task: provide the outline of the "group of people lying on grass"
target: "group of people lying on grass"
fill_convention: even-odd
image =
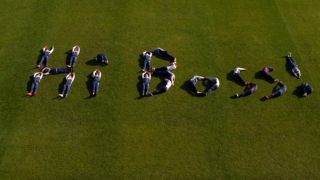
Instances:
[[[155,48],[149,51],[144,51],[142,54],[143,65],[141,79],[142,83],[141,92],[141,96],[151,96],[168,91],[175,84],[175,75],[172,71],[177,68],[176,58],[167,51],[161,48]],[[72,49],[69,63],[66,68],[48,68],[48,60],[54,49],[54,47],[48,48],[46,45],[42,50],[42,57],[35,67],[40,68],[42,64],[44,67],[41,71],[34,73],[33,80],[27,95],[33,97],[36,93],[43,76],[59,74],[67,74],[65,78],[63,87],[59,96],[62,97],[67,97],[75,78],[74,67],[77,61],[77,59],[80,53],[80,47],[75,45]],[[196,96],[207,96],[219,88],[220,82],[218,78],[214,77],[205,77],[196,75],[189,80],[189,87],[192,93]],[[266,100],[278,97],[285,93],[287,90],[287,86],[282,82],[272,76],[273,68],[267,66],[262,69],[261,73],[264,79],[272,83],[277,83],[273,90],[272,94],[263,97],[262,100]],[[258,90],[257,84],[245,81],[241,76],[241,72],[246,70],[245,68],[237,67],[232,72],[233,79],[244,88],[243,92],[234,94],[233,98],[239,98],[249,96]],[[297,64],[290,53],[286,56],[287,66],[294,77],[301,79],[301,72],[299,69]],[[96,69],[92,74],[92,83],[91,96],[96,96],[99,91],[100,82],[102,74],[100,70]],[[300,96],[309,96],[313,91],[313,87],[308,83],[303,83],[298,87]],[[153,54],[154,55],[171,63],[167,66],[156,68],[152,67],[151,63]],[[161,79],[161,82],[154,91],[150,91],[150,85],[152,77],[157,77]],[[108,57],[104,54],[98,54],[95,60],[97,63],[108,64],[109,62]],[[196,84],[201,80],[206,87],[204,91],[199,91]]]
[[[27,94],[27,96],[33,97],[32,96],[36,95],[38,89],[42,78],[44,76],[60,74],[67,74],[64,80],[63,88],[61,90],[61,94],[60,92],[59,97],[63,97],[62,98],[67,96],[70,90],[75,78],[75,74],[74,69],[78,57],[80,53],[80,47],[78,46],[74,46],[70,54],[69,63],[68,63],[66,68],[49,68],[48,65],[49,56],[51,55],[54,49],[54,47],[48,48],[46,45],[42,50],[42,55],[36,66],[38,68],[40,68],[42,64],[44,68],[39,72],[35,72],[33,75],[32,84],[31,82],[30,88]],[[100,82],[102,74],[100,70],[96,69],[97,70],[94,70],[91,76],[92,77],[91,92],[91,96],[96,96],[98,93],[100,85]],[[97,55],[95,59],[97,63],[100,63],[106,65],[109,63],[108,57],[104,54],[102,53]]]
[[[149,51],[144,51],[142,54],[143,65],[142,70],[141,81],[142,79],[141,97],[147,96],[151,96],[162,93],[167,91],[173,86],[174,86],[175,79],[175,75],[172,71],[177,68],[176,63],[176,58],[170,54],[165,50],[161,48],[155,48]],[[152,68],[151,64],[152,58],[153,54],[154,55],[162,59],[167,60],[170,62],[169,66],[162,67],[158,68]],[[151,80],[153,76],[161,79],[161,82],[153,92],[149,91]]]
[[[46,46],[42,49],[41,53],[41,57],[37,63],[36,66],[36,68],[40,68],[42,64],[43,66],[44,67],[48,67],[48,63],[50,55],[52,54],[54,50],[54,46],[50,47]],[[74,46],[69,54],[70,56],[69,61],[67,65],[68,68],[74,67],[77,61],[77,59],[80,53],[80,48],[77,44],[76,46]]]
[[[285,93],[287,90],[287,86],[282,82],[275,78],[270,73],[274,71],[272,67],[264,67],[262,71],[261,72],[264,78],[269,82],[273,83],[277,83],[275,87],[273,89],[273,94],[269,95],[263,97],[262,100],[266,100],[278,97]],[[234,98],[238,98],[248,96],[254,93],[258,90],[258,86],[254,83],[250,82],[246,82],[240,75],[241,71],[245,71],[246,69],[244,68],[238,67],[233,70],[233,77],[240,85],[244,87],[244,91],[242,93],[238,93],[233,96]],[[290,70],[292,73],[292,75],[299,79],[301,78],[301,72],[298,67],[290,52],[286,57],[287,61],[287,65]],[[301,96],[305,96],[305,97],[309,95],[313,92],[313,87],[308,83],[301,83],[303,84],[298,87],[299,88],[299,92],[298,92]]]

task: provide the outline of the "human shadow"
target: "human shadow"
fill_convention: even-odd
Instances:
[[[303,98],[304,96],[303,97],[303,92],[304,88],[303,90],[303,85],[298,85],[300,86],[296,86],[295,90],[292,92],[292,94],[299,98]]]
[[[255,78],[258,79],[264,80],[272,84],[273,82],[274,84],[274,79],[273,79],[270,77],[265,75],[263,71],[263,70],[259,71],[255,73]]]
[[[43,56],[44,55],[42,49],[41,50],[40,48],[39,53],[36,64],[39,64],[40,63]]]
[[[141,70],[142,69],[144,68],[144,57],[142,53],[141,53],[138,58],[137,60],[138,62],[138,64]],[[151,67],[150,66],[150,68],[151,68]]]
[[[27,83],[26,89],[28,92],[31,91],[31,87],[34,79],[33,75],[31,75],[30,74],[29,79]]]
[[[186,80],[180,87],[182,89],[186,91],[189,95],[194,96],[195,95],[193,90],[192,89],[191,85],[190,84],[190,80]]]
[[[87,78],[86,85],[89,95],[90,96],[85,99],[88,99],[93,97],[92,94],[92,86],[93,88],[92,83],[93,77],[92,79],[92,74],[91,73],[87,75]]]
[[[240,86],[243,86],[243,84],[235,78],[233,74],[235,72],[233,70],[228,73],[227,74],[227,80],[231,81],[235,83]]]
[[[142,88],[141,88],[143,83],[142,80],[142,78],[140,74],[137,79],[138,79],[136,86],[137,90],[137,91],[139,95],[138,99],[141,99],[142,97]]]
[[[60,83],[58,87],[58,94],[60,94],[61,93],[66,82],[66,78],[64,77],[62,81]]]
[[[191,83],[190,80],[187,80],[179,87],[184,90],[190,95],[196,97],[204,97],[207,95],[204,92],[198,93],[195,92],[198,90],[194,89],[194,88]],[[211,87],[210,84],[212,82],[210,82],[206,80],[199,80],[203,83],[200,83],[205,87],[205,91],[206,91]]]
[[[72,55],[72,50],[69,50],[65,52],[66,56],[65,63],[66,65],[70,64],[70,60]]]

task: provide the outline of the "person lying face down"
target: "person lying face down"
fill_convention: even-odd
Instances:
[[[53,46],[50,48],[49,48],[46,46],[44,46],[42,50],[42,56],[40,60],[37,64],[36,67],[39,68],[40,68],[41,64],[42,65],[45,67],[49,66],[48,65],[48,61],[50,56],[54,50],[54,46]]]
[[[143,96],[141,97],[151,95],[153,94],[149,92],[149,90],[151,79],[151,73],[147,71],[146,71],[144,72],[143,72],[141,76],[142,80],[142,87],[141,94],[142,92],[141,96]]]
[[[43,73],[39,72],[35,72],[37,73],[34,73],[33,77],[33,81],[31,85],[30,90],[27,94],[27,96],[31,97],[32,96],[36,95],[40,82],[43,76]]]
[[[296,78],[300,79],[301,77],[301,72],[299,68],[298,67],[298,66],[295,61],[292,57],[291,53],[289,52],[286,58],[287,58],[287,62],[289,66],[289,69],[290,67],[292,73]]]
[[[61,97],[65,97],[67,96],[69,92],[73,82],[75,78],[75,73],[73,72],[71,73],[70,73],[65,77],[65,81],[66,80],[62,90],[61,94],[58,95]]]
[[[93,71],[92,76],[93,80],[92,81],[92,94],[90,95],[95,96],[97,95],[99,90],[101,77],[102,75],[100,70],[96,69],[97,70]]]
[[[47,75],[53,75],[57,74],[68,73],[72,72],[72,68],[52,68],[46,67],[44,68],[43,68],[41,72],[46,76]]]

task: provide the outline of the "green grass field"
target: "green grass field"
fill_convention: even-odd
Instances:
[[[1,0],[0,15],[0,80],[1,84],[0,103],[0,179],[320,179],[320,143],[319,102],[320,12],[320,0],[204,0],[194,1],[174,0],[170,1],[124,0],[111,0],[75,1]],[[148,98],[138,99],[139,56],[142,51],[161,46],[177,57],[176,82],[174,87],[164,94]],[[75,71],[77,76],[68,97],[62,100],[57,99],[59,85],[65,75],[48,76],[42,79],[37,96],[30,98],[25,96],[29,76],[35,72],[34,66],[39,55],[39,50],[46,44],[55,46],[55,50],[49,61],[51,67],[65,67],[66,52],[77,44],[82,48]],[[216,92],[205,98],[191,97],[182,85],[195,74],[220,78],[221,86]],[[87,63],[100,52],[106,52],[110,58],[110,66],[99,67],[103,73],[99,96],[90,99],[86,84],[89,75],[96,67]],[[270,93],[274,85],[254,76],[265,64],[275,68],[273,75],[283,81],[288,87],[288,91],[282,97],[264,102],[258,99]],[[243,89],[227,78],[227,74],[236,66],[246,67],[248,71],[242,73],[244,79],[258,83],[259,91],[248,98],[233,99],[229,97]],[[302,79],[297,80],[286,71],[284,56],[288,51],[292,52],[302,72]],[[299,98],[292,93],[301,82],[310,82],[316,90],[309,98]],[[153,57],[153,66],[167,65],[165,61]],[[159,80],[153,79],[152,84],[153,89]]]

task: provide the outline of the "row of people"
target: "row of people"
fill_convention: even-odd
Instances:
[[[44,75],[49,75],[45,73],[51,68],[46,68],[42,70],[45,72],[38,72],[34,73],[32,83],[28,92],[27,95],[28,96],[32,97],[32,96],[36,95],[38,89],[42,78],[43,78]],[[73,72],[69,72],[66,76],[64,80],[64,84],[60,94],[58,95],[63,98],[67,96],[75,79],[75,73]],[[97,70],[94,70],[91,76],[92,76],[91,91],[91,96],[96,96],[98,93],[100,85],[100,82],[102,74],[100,70],[96,69]],[[56,69],[58,68],[54,68],[52,69]]]
[[[42,49],[41,53],[41,57],[39,61],[37,62],[36,67],[36,68],[40,68],[42,64],[43,66],[44,67],[48,67],[48,63],[50,55],[52,54],[54,50],[54,46],[50,47],[46,46]],[[72,50],[70,54],[69,63],[68,62],[67,67],[74,67],[77,61],[77,59],[80,53],[80,47],[77,45],[73,47]]]

